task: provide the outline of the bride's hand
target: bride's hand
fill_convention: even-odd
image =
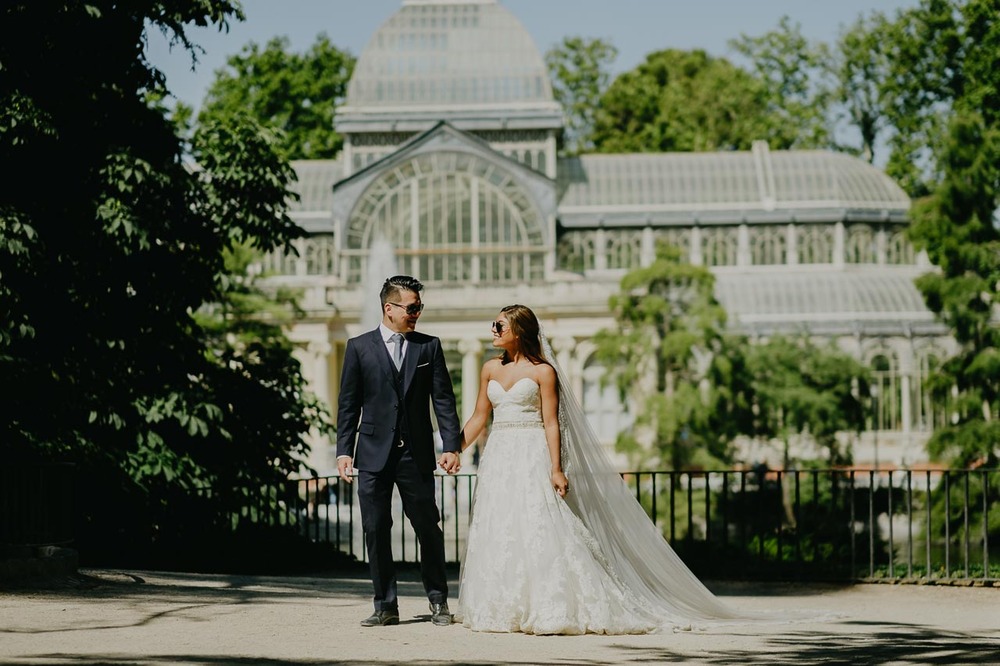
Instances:
[[[565,497],[569,490],[568,480],[565,474],[561,470],[552,472],[551,479],[552,486],[560,497]]]

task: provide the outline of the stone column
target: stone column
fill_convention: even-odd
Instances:
[[[702,249],[702,229],[698,225],[691,228],[689,261],[692,265],[700,266],[704,264]]]
[[[606,231],[602,228],[598,228],[595,232],[594,250],[595,256],[595,270],[602,271],[607,269],[608,263],[608,259],[607,236]]]
[[[752,256],[750,244],[750,237],[749,226],[745,223],[741,223],[738,228],[738,241],[737,266],[748,266],[752,265]]]
[[[884,228],[880,228],[875,232],[875,237],[877,252],[877,263],[884,266],[887,262],[887,235]]]
[[[329,340],[313,337],[296,345],[294,355],[301,365],[301,371],[309,390],[315,394],[319,401],[335,414],[337,408],[331,403],[330,382],[330,358],[333,348]],[[307,438],[311,448],[308,460],[309,465],[323,473],[331,473],[334,467],[335,445],[327,437],[317,437],[315,433],[310,433]]]
[[[570,387],[576,396],[581,396],[583,390],[581,373],[575,372],[575,367],[573,361],[573,353],[576,347],[576,340],[570,336],[560,336],[550,340],[557,362],[567,377],[561,379],[569,382]]]
[[[839,268],[843,267],[845,263],[846,233],[844,222],[837,222],[834,227],[834,237],[833,260],[833,265]]]
[[[640,263],[642,267],[648,267],[654,262],[656,249],[653,228],[647,225],[642,229],[641,248],[641,256]]]
[[[329,356],[332,351],[332,346],[329,341],[310,341],[306,347],[306,354],[310,371],[306,374],[307,364],[303,364],[303,373],[306,377],[311,389],[324,405],[332,407],[330,390],[329,363]]]
[[[459,341],[458,349],[462,356],[462,379],[461,383],[462,399],[462,408],[460,416],[461,426],[473,415],[478,396],[479,386],[479,379],[481,372],[483,347],[480,341],[474,338],[466,338]],[[474,447],[470,446],[462,457],[463,466],[471,464],[474,451]]]
[[[910,433],[912,426],[912,407],[911,384],[911,377],[909,373],[903,373],[900,378],[901,394],[901,410],[902,432],[906,434]]]

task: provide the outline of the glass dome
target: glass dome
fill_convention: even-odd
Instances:
[[[350,108],[421,107],[519,106],[552,105],[554,100],[546,66],[532,38],[518,20],[494,0],[404,0],[403,6],[376,31],[359,58],[349,87],[345,106]]]

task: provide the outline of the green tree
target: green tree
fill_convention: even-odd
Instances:
[[[984,460],[996,466],[1000,452],[1000,429],[997,418],[1000,411],[1000,338],[996,321],[1000,287],[1000,235],[996,214],[1000,201],[1000,72],[996,55],[1000,50],[1000,2],[996,0],[925,0],[917,7],[899,15],[894,25],[898,38],[892,53],[896,76],[887,85],[896,103],[895,129],[900,136],[894,147],[895,165],[903,164],[910,145],[927,145],[924,163],[900,170],[913,193],[930,192],[915,204],[910,235],[917,247],[925,249],[938,270],[917,280],[928,305],[951,330],[961,349],[957,355],[947,360],[928,382],[933,395],[952,412],[952,423],[936,431],[928,444],[931,452],[962,465]]]
[[[552,81],[555,99],[562,105],[566,121],[564,136],[565,153],[572,155],[592,151],[594,146],[591,136],[594,130],[596,112],[602,95],[607,88],[610,80],[609,68],[617,56],[617,49],[610,43],[600,39],[589,39],[581,37],[566,37],[563,42],[546,53],[546,62]]]
[[[784,445],[784,464],[791,467],[789,450],[793,440],[807,438],[823,449],[829,464],[849,463],[848,452],[842,449],[837,437],[845,433],[859,433],[865,426],[864,406],[859,396],[868,394],[868,371],[851,356],[833,347],[819,346],[803,336],[791,339],[778,336],[748,347],[748,364],[752,378],[752,393],[756,408],[756,437],[779,439]]]
[[[972,35],[963,36],[962,5],[971,6],[984,3],[961,0],[923,0],[917,7],[898,12],[888,27],[880,35],[891,65],[882,85],[882,93],[887,101],[888,119],[893,129],[889,139],[891,149],[886,168],[887,173],[901,184],[911,196],[923,196],[933,189],[935,153],[941,149],[941,142],[956,99],[964,94],[963,62],[967,47],[978,49],[971,42]]]
[[[635,426],[619,437],[619,448],[631,454],[634,464],[665,464],[672,469],[682,469],[694,463],[705,465],[727,458],[729,442],[714,428],[713,405],[720,399],[717,387],[706,380],[714,372],[729,374],[725,369],[715,365],[722,347],[725,313],[714,297],[714,278],[708,269],[682,263],[679,250],[669,245],[660,245],[654,262],[649,267],[632,270],[622,278],[619,294],[612,297],[610,303],[616,322],[615,328],[600,331],[595,337],[599,357],[610,370],[610,377],[624,397],[629,398],[636,409]],[[740,404],[727,395],[728,404]]]
[[[1000,237],[994,218],[1000,190],[1000,127],[987,127],[981,116],[961,114],[951,122],[949,136],[939,162],[943,177],[932,194],[915,207],[911,235],[941,270],[924,275],[916,281],[929,307],[947,324],[959,344],[959,353],[947,360],[929,380],[930,391],[941,404],[948,404],[956,421],[936,430],[928,444],[931,453],[963,465],[985,460],[995,467],[1000,453],[1000,330],[996,321],[1000,299]]]
[[[207,304],[233,300],[233,273],[225,265],[225,251],[237,244],[265,251],[283,246],[301,233],[286,214],[294,172],[276,150],[276,136],[243,114],[203,124],[186,145],[158,100],[164,99],[163,77],[144,59],[145,31],[159,28],[190,49],[186,25],[223,25],[242,16],[237,4],[223,0],[152,0],[126,4],[97,0],[88,2],[7,4],[0,15],[0,160],[20,167],[9,174],[0,202],[0,374],[13,390],[0,405],[0,443],[5,457],[30,456],[76,461],[87,484],[79,509],[89,535],[109,548],[156,535],[155,516],[169,515],[156,488],[191,494],[199,485],[235,482],[262,484],[282,480],[300,467],[307,431],[327,427],[313,400],[303,397],[296,365],[273,329],[252,351],[253,362],[237,357],[236,342],[220,345],[217,333],[196,313]],[[27,34],[34,35],[35,49],[21,48]],[[39,186],[48,182],[54,191],[38,196]],[[196,170],[184,162],[185,154],[197,160]]]
[[[892,67],[889,51],[891,42],[891,24],[884,14],[874,12],[868,18],[860,17],[840,35],[834,54],[827,66],[831,76],[836,82],[833,95],[839,106],[839,114],[858,135],[859,141],[857,146],[841,146],[841,148],[857,154],[871,163],[875,161],[879,140],[888,128],[889,102],[885,85]]]
[[[229,58],[226,67],[217,71],[198,117],[198,123],[202,124],[240,112],[248,112],[262,125],[283,130],[278,150],[286,159],[332,159],[342,148],[343,140],[333,129],[334,112],[344,99],[355,62],[354,56],[333,46],[326,34],[321,34],[305,54],[289,52],[289,40],[285,37],[271,39],[263,49],[251,41],[239,54]]]
[[[752,70],[765,85],[766,113],[773,120],[768,142],[784,147],[797,148],[828,147],[831,142],[830,104],[832,86],[824,66],[830,59],[829,48],[823,43],[811,44],[801,35],[801,27],[784,15],[776,29],[756,38],[744,34],[730,42],[731,46],[750,61]]]
[[[702,51],[665,50],[650,54],[640,66],[618,76],[602,97],[595,121],[594,144],[598,152],[640,152],[749,150],[754,140],[766,140],[772,148],[812,147],[806,119],[775,112],[768,81],[732,64],[726,59],[713,57]]]

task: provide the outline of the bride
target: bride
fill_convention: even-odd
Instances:
[[[479,467],[466,553],[461,570],[457,618],[468,628],[479,631],[543,634],[613,634],[642,633],[664,628],[690,628],[693,624],[750,619],[719,601],[683,564],[633,497],[590,430],[582,410],[560,378],[552,354],[533,311],[521,304],[504,307],[492,324],[494,346],[503,352],[483,365],[475,411],[463,428],[463,451],[480,436],[492,411],[493,423]]]

